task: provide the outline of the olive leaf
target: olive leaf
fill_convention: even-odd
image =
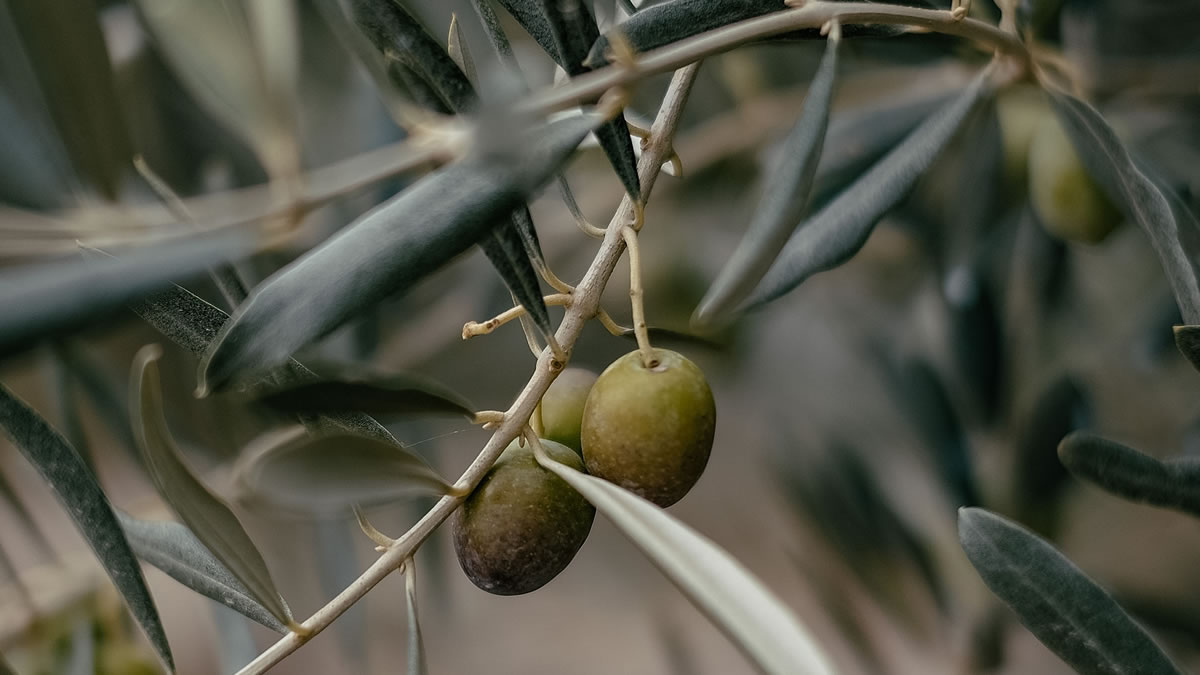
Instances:
[[[131,303],[132,311],[172,342],[195,355],[201,356],[229,319],[228,314],[187,290],[176,285],[170,285],[167,289]],[[352,412],[341,414],[324,414],[300,420],[317,430],[337,428],[374,437],[395,445],[400,444],[380,423],[364,413]],[[315,374],[293,359],[266,375],[264,379],[279,385],[314,378]],[[81,246],[82,251],[88,259],[106,259],[112,257],[97,249]],[[130,419],[126,413],[121,420]]]
[[[131,403],[134,431],[151,477],[160,495],[195,535],[213,554],[280,623],[288,626],[293,623],[290,611],[277,590],[262,556],[230,508],[205,486],[185,463],[167,427],[158,375],[158,360],[162,353],[159,345],[146,345],[135,357],[131,387]]]
[[[910,96],[888,97],[884,100],[839,113],[829,124],[818,166],[812,202],[813,207],[822,206],[861,175],[933,113],[952,100],[958,88],[947,91],[943,88]]]
[[[1001,305],[990,285],[981,264],[973,262],[953,269],[945,276],[943,287],[948,317],[948,336],[955,368],[961,375],[961,381],[968,386],[969,400],[984,421],[991,420],[998,414],[1001,402],[1005,362],[1004,332],[1000,317]],[[976,245],[981,249],[987,245],[977,241]],[[966,222],[951,219],[950,224]]]
[[[259,602],[234,575],[186,526],[173,522],[140,520],[118,510],[117,514],[128,541],[139,558],[160,570],[184,586],[237,612],[279,633],[287,633],[285,625]]]
[[[446,495],[452,489],[442,476],[412,450],[384,443],[372,438],[343,433],[311,435],[302,427],[292,427],[265,434],[256,439],[245,449],[234,466],[232,473],[241,501],[260,500],[270,504],[308,513],[322,513],[343,510],[350,506],[386,503],[416,494]]]
[[[706,32],[771,13],[788,9],[783,0],[674,0],[642,8],[615,29],[638,52],[646,52]],[[870,36],[878,37],[896,35],[904,32],[904,28],[887,25],[861,25],[848,24],[842,28],[845,37]],[[598,38],[590,50],[584,63],[591,68],[598,68],[608,64],[611,39],[607,34]],[[820,29],[813,28],[790,32],[774,39],[820,39]]]
[[[65,662],[61,664],[64,675],[93,675],[96,661],[96,641],[91,618],[87,616],[79,616],[74,619],[71,635],[69,652],[66,657]]]
[[[36,0],[15,0],[0,8],[0,24],[9,24],[12,33],[7,36],[4,60],[14,60],[8,67],[14,70],[26,66],[34,81],[26,79],[18,89],[17,81],[9,83],[15,88],[8,90],[23,98],[42,101],[50,115],[59,139],[71,159],[77,174],[85,177],[99,193],[110,200],[118,198],[123,177],[128,174],[129,158],[134,154],[114,84],[112,65],[100,23],[99,8],[94,0],[48,3]],[[11,32],[0,27],[0,35]]]
[[[1200,371],[1200,326],[1194,325],[1180,325],[1173,328],[1176,346],[1179,350],[1198,371]]]
[[[1066,473],[1056,454],[1059,444],[1071,431],[1088,426],[1091,414],[1089,401],[1081,384],[1069,372],[1057,375],[1017,405],[1016,436],[1013,461],[1013,503],[1020,506],[1019,516],[1040,531],[1047,531],[1054,523],[1057,503],[1066,479]]]
[[[545,53],[553,58],[557,55],[557,47],[551,27],[544,13],[540,0],[499,0],[499,3],[535,41]]]
[[[477,71],[467,42],[463,34],[456,14],[452,13],[447,44],[447,51],[450,57],[464,74],[470,82],[478,82]]]
[[[428,669],[418,615],[415,576],[415,559],[409,558],[404,564],[405,588],[408,629],[408,675],[427,675]]]
[[[550,54],[569,76],[573,77],[592,70],[584,62],[592,45],[599,37],[599,32],[594,18],[581,0],[539,0],[555,45],[555,51]],[[597,127],[594,132],[598,142],[631,198],[635,201],[640,201],[640,181],[637,169],[637,160],[624,116],[619,114],[614,118]]]
[[[295,82],[285,74],[296,65],[287,63],[289,47],[296,38],[285,34],[289,27],[295,28],[294,16],[290,22],[270,21],[271,12],[288,12],[288,8],[270,8],[271,4],[291,7],[290,3],[256,0],[253,4],[228,0],[137,0],[136,4],[157,46],[184,86],[209,113],[254,149],[269,171],[292,171],[299,158],[295,135],[294,105],[280,105],[293,99]],[[278,31],[279,40],[270,46],[260,44],[264,31]]]
[[[0,47],[0,95],[0,202],[16,207],[45,211],[63,208],[72,201],[71,196],[81,190],[66,153],[46,117],[27,110],[37,98],[28,94],[23,97],[25,111],[15,93],[21,90],[9,68],[25,65],[23,55],[14,53],[20,44],[4,10],[0,6],[0,44],[8,48]]]
[[[102,260],[90,265],[80,265],[77,260],[39,264],[25,267],[0,275],[0,305],[6,309],[0,316],[0,358],[12,355],[46,338],[62,336],[110,318],[114,310],[129,302],[159,289],[174,279],[190,276],[217,262],[241,256],[254,249],[256,238],[252,233],[242,230],[227,230],[220,232],[207,232],[140,247],[117,259]]]
[[[536,458],[541,465],[567,482],[607,517],[706,615],[765,673],[782,675],[830,673],[836,672],[829,659],[794,614],[755,577],[724,550],[651,503],[606,481],[587,475],[555,461],[539,452]]]
[[[47,483],[99,560],[159,656],[170,672],[174,672],[174,661],[156,607],[147,587],[140,567],[107,498],[90,469],[66,440],[32,409],[0,384],[0,426]]]
[[[933,163],[981,98],[992,91],[988,81],[991,69],[981,72],[959,95],[924,122],[865,174],[800,226],[784,247],[778,258],[746,302],[746,306],[758,306],[779,298],[814,274],[840,265],[860,250],[879,220],[908,194],[918,179]]]
[[[517,61],[510,42],[490,4],[490,0],[470,0],[472,7],[484,30],[485,35],[502,65],[513,73],[520,73],[520,67]]]
[[[1184,319],[1189,324],[1200,324],[1200,271],[1197,260],[1200,255],[1200,230],[1194,218],[1178,218],[1170,200],[1136,163],[1112,129],[1098,112],[1088,104],[1064,92],[1048,88],[1049,100],[1088,173],[1126,214],[1147,232],[1169,280]]]
[[[257,288],[223,328],[201,359],[199,392],[209,392],[226,385],[238,372],[277,365],[287,359],[294,351],[329,333],[352,317],[392,294],[400,293],[478,241],[493,227],[496,219],[511,213],[529,194],[550,178],[600,119],[592,114],[534,127],[533,132],[514,134],[503,148],[493,148],[436,171],[358,219],[329,240],[280,270]]]
[[[1131,501],[1184,511],[1200,517],[1200,462],[1194,456],[1162,461],[1129,447],[1095,435],[1082,432],[1075,432],[1064,438],[1058,448],[1058,457],[1072,474],[1095,484],[1107,491]]]
[[[1125,613],[1109,594],[1047,542],[1019,525],[979,508],[959,509],[959,538],[968,558],[989,588],[1016,612],[1021,622],[1044,644],[1078,672],[1086,674],[1118,674],[1122,673],[1173,674],[1180,672],[1147,633]]]
[[[835,33],[830,36],[824,55],[812,80],[797,122],[783,144],[780,164],[771,170],[761,199],[742,240],[695,311],[694,321],[703,324],[711,323],[720,315],[731,309],[747,295],[761,279],[793,230],[806,214],[827,128],[830,105],[836,80],[838,47],[841,35]]]
[[[266,405],[296,413],[365,412],[373,415],[439,413],[472,416],[474,408],[461,395],[438,382],[416,374],[377,371],[346,363],[310,363],[310,367],[318,373],[315,377],[282,383],[272,383],[254,391],[252,396]]]
[[[412,71],[419,82],[406,81],[410,91],[419,91],[426,86],[435,98],[418,97],[423,105],[436,112],[451,113],[472,112],[479,101],[465,67],[469,61],[460,64],[432,38],[409,12],[392,0],[354,0],[352,6],[353,18],[375,47],[388,60]],[[552,334],[550,318],[532,262],[542,261],[542,251],[527,207],[523,204],[513,211],[510,222],[498,220],[490,232],[483,235],[478,243],[505,283],[531,315],[544,336]],[[462,43],[459,39],[459,55],[463,57]],[[455,35],[456,21],[452,26],[451,37]]]

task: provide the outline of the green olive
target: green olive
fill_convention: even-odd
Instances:
[[[1030,197],[1035,212],[1048,232],[1064,240],[1086,243],[1099,243],[1122,221],[1121,213],[1088,174],[1065,131],[1054,114],[1044,116],[1037,128],[1029,152]]]
[[[588,395],[597,377],[593,371],[577,368],[567,368],[558,375],[545,394],[541,402],[542,437],[557,442],[572,448],[577,452],[581,452],[581,426],[584,407]]]
[[[583,416],[582,437],[583,457],[589,473],[627,489],[663,507],[671,505],[683,497],[699,479],[708,461],[714,437],[716,412],[712,392],[702,372],[693,362],[671,350],[655,349],[652,367],[647,367],[639,351],[625,355],[613,363],[599,376],[588,397]]]
[[[531,592],[545,585],[567,567],[588,536],[595,514],[595,508],[565,482],[538,464],[530,447],[522,447],[514,440],[452,518],[453,540],[459,563],[467,577],[479,588],[497,595],[516,595]],[[561,444],[549,440],[541,442],[550,459],[582,471],[583,464],[576,452]]]
[[[1053,114],[1044,92],[1037,85],[1021,84],[1004,90],[997,98],[997,114],[1003,142],[1004,176],[1007,185],[1023,190],[1027,184],[1027,176],[1029,151],[1034,135],[1042,121]]]

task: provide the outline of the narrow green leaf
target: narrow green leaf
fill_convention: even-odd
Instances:
[[[411,69],[437,92],[442,102],[450,112],[459,112],[473,108],[476,102],[476,95],[467,77],[446,51],[401,4],[392,0],[350,0],[351,17],[375,47],[389,59],[398,59]]]
[[[287,629],[282,622],[260,603],[233,574],[186,526],[173,522],[140,520],[118,511],[118,516],[131,546],[139,558],[160,570],[184,586],[237,612],[279,633],[286,633]]]
[[[814,274],[840,265],[860,250],[879,220],[908,194],[918,179],[931,165],[954,135],[977,102],[992,90],[988,83],[990,68],[985,70],[953,100],[928,119],[865,174],[812,217],[803,223],[786,244],[776,261],[747,301],[747,306],[757,306],[779,298]]]
[[[959,509],[959,538],[968,558],[989,588],[1016,612],[1022,623],[1044,644],[1068,664],[1084,675],[1119,675],[1133,673],[1152,675],[1176,674],[1180,672],[1141,627],[1126,614],[1110,595],[1047,542],[1019,525],[979,508]]]
[[[300,426],[262,435],[248,446],[233,467],[233,477],[243,498],[248,501],[258,499],[270,504],[308,513],[325,513],[344,510],[355,505],[370,505],[391,502],[416,494],[446,495],[451,487],[426,461],[409,449],[386,444],[370,438],[348,434],[310,435]]]
[[[15,26],[19,43],[12,45],[13,50],[23,48],[58,134],[78,173],[86,178],[105,197],[113,201],[119,196],[122,180],[129,172],[129,162],[133,152],[122,109],[115,89],[112,68],[100,23],[99,9],[95,0],[62,0],[58,2],[43,2],[39,0],[12,0],[0,12],[9,15]],[[20,92],[25,96],[35,92]]]
[[[110,318],[114,310],[129,302],[159,289],[172,280],[199,273],[212,264],[244,255],[254,249],[255,237],[246,231],[227,230],[220,233],[208,232],[139,248],[118,259],[100,261],[92,265],[82,265],[76,260],[33,265],[10,271],[0,276],[0,305],[6,309],[0,316],[0,358],[14,354],[46,338],[62,336]]]
[[[1091,413],[1088,399],[1082,387],[1069,372],[1052,377],[1044,386],[1032,391],[1033,396],[1018,402],[1015,426],[1016,434],[1013,462],[1012,502],[1019,507],[1018,517],[1040,531],[1048,532],[1053,525],[1058,503],[1067,475],[1056,453],[1059,443],[1073,430],[1086,427]]]
[[[415,562],[411,557],[404,565],[406,602],[409,640],[408,638],[408,675],[427,675],[428,669],[418,615],[415,579]]]
[[[557,49],[552,30],[543,12],[541,5],[541,0],[498,0],[500,4],[534,40],[545,52],[553,58],[557,57]]]
[[[837,195],[899,143],[929,116],[952,100],[958,88],[948,90],[940,88],[933,92],[898,98],[892,96],[856,109],[841,112],[829,123],[817,172],[812,203],[814,207],[820,207]]]
[[[811,82],[797,122],[783,144],[780,164],[771,170],[761,199],[741,242],[697,308],[694,317],[701,324],[710,323],[731,309],[747,295],[761,279],[795,228],[807,213],[813,184],[827,129],[830,105],[836,80],[839,35],[831,35],[821,62]]]
[[[167,289],[131,304],[131,310],[172,342],[197,356],[203,354],[229,318],[228,314],[178,285],[170,285]],[[302,423],[317,430],[335,428],[370,436],[394,445],[400,445],[387,429],[371,417],[361,413],[352,412],[341,414],[328,414],[302,419]],[[317,377],[314,373],[295,360],[290,360],[263,378],[280,385]],[[100,259],[112,257],[97,249],[81,247],[86,257]],[[126,414],[121,417],[123,426],[130,416]]]
[[[286,360],[294,351],[329,333],[355,315],[393,294],[400,293],[478,241],[493,227],[497,219],[509,215],[528,195],[555,174],[584,136],[600,121],[594,114],[539,126],[531,132],[492,141],[505,143],[506,147],[481,153],[432,173],[407,190],[370,211],[329,240],[279,271],[257,288],[224,327],[202,358],[199,381],[201,393],[216,390],[244,371],[276,365]]]
[[[646,52],[706,32],[788,8],[782,0],[672,0],[642,8],[616,28],[637,52]],[[889,36],[902,33],[903,29],[893,26],[847,25],[842,29],[845,37],[867,36],[872,37]],[[591,68],[598,68],[608,64],[609,35],[598,38],[591,48],[584,63]],[[777,38],[790,40],[815,39],[821,38],[819,28],[791,32]]]
[[[96,642],[91,618],[86,615],[75,617],[71,635],[70,650],[63,668],[64,675],[94,675],[94,668],[96,661]]]
[[[1200,324],[1200,232],[1194,219],[1178,221],[1169,199],[1139,167],[1102,116],[1091,106],[1064,92],[1048,89],[1049,98],[1067,134],[1089,174],[1124,212],[1147,232],[1170,282],[1185,321],[1189,324]]]
[[[470,0],[474,11],[484,29],[484,32],[498,59],[509,71],[516,73],[521,72],[510,42],[490,4],[490,0]]]
[[[591,45],[599,38],[599,32],[594,18],[580,0],[539,0],[555,45],[555,51],[551,53],[557,63],[572,77],[591,71],[584,63]],[[595,129],[595,135],[601,147],[629,195],[635,201],[640,200],[640,181],[637,169],[637,160],[624,116],[619,115]]]
[[[407,88],[416,95],[422,105],[436,112],[449,113],[472,112],[479,101],[465,67],[470,61],[460,63],[431,37],[411,14],[391,0],[355,0],[352,7],[354,20],[376,48],[392,63],[406,63],[418,82],[406,81]],[[532,261],[541,261],[541,251],[527,207],[523,204],[513,212],[511,222],[497,221],[492,232],[483,235],[478,243],[503,280],[534,319],[544,336],[553,331]],[[423,86],[435,94],[432,99],[420,95]],[[451,38],[455,35],[456,21],[452,25]],[[523,246],[528,256],[520,254]]]
[[[134,364],[131,397],[134,430],[153,481],[163,499],[197,537],[280,623],[290,626],[292,619],[289,610],[276,588],[261,554],[229,507],[196,478],[193,472],[184,462],[167,427],[158,375],[158,360],[162,354],[159,345],[147,345],[138,352]]]
[[[836,669],[795,615],[755,577],[724,550],[651,503],[610,483],[575,470],[538,453],[538,463],[571,485],[609,519],[706,615],[765,673],[785,675],[834,673]]]
[[[457,14],[452,13],[447,44],[447,51],[450,57],[464,74],[469,81],[478,83],[478,77],[475,65],[469,49],[469,45],[462,31],[458,21]]]
[[[1198,372],[1200,369],[1200,326],[1194,325],[1183,325],[1174,327],[1174,332],[1175,342],[1179,350]]]
[[[137,5],[159,49],[182,83],[207,111],[254,149],[269,171],[291,170],[287,164],[299,159],[294,144],[293,106],[279,105],[278,100],[288,97],[286,77],[280,78],[280,64],[265,64],[255,30],[248,15],[249,7],[233,0],[137,0]],[[287,31],[277,22],[268,22],[264,30]]]
[[[254,392],[254,396],[262,403],[291,412],[304,413],[347,412],[357,411],[378,415],[437,413],[472,416],[474,409],[468,401],[456,392],[436,381],[416,374],[378,371],[351,364],[329,362],[312,365],[318,374],[314,378],[269,385]]]
[[[1185,457],[1168,461],[1161,461],[1127,446],[1085,432],[1075,432],[1064,438],[1058,449],[1058,456],[1069,471],[1076,476],[1094,483],[1109,492],[1131,501],[1184,511],[1200,517],[1200,460],[1195,457]]]
[[[139,565],[108,500],[91,471],[72,447],[35,412],[6,388],[0,385],[0,426],[50,487],[98,558],[168,670],[174,673],[174,662],[156,607],[146,585]]]

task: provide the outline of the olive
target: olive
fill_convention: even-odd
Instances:
[[[680,500],[699,479],[708,461],[714,437],[716,411],[712,392],[701,370],[692,361],[673,351],[655,348],[649,368],[638,350],[616,360],[599,376],[588,397],[584,411],[582,430],[583,458],[589,473],[627,489],[664,508]]]
[[[573,449],[577,452],[581,452],[581,426],[584,406],[591,388],[597,378],[596,373],[582,368],[568,368],[560,373],[548,389],[541,402],[542,437],[560,443]]]
[[[1122,215],[1103,191],[1088,174],[1065,131],[1055,115],[1049,113],[1040,121],[1029,150],[1029,176],[1031,201],[1034,211],[1047,231],[1060,239],[1085,243],[1099,243],[1122,221]]]
[[[1040,123],[1048,116],[1054,116],[1045,94],[1038,85],[1022,84],[1004,90],[997,98],[997,113],[1003,144],[1003,169],[1006,184],[1023,192],[1028,182],[1029,151],[1033,137]]]
[[[517,595],[531,592],[545,585],[567,567],[588,536],[595,514],[595,508],[564,481],[538,464],[530,446],[522,447],[514,440],[452,517],[454,547],[461,567],[468,578],[481,589],[497,595]],[[575,452],[562,444],[546,440],[541,443],[550,459],[582,471],[583,463]]]

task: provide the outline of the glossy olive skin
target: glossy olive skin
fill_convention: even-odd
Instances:
[[[564,570],[587,539],[595,514],[595,508],[565,482],[538,464],[530,446],[522,448],[514,440],[452,518],[454,547],[461,567],[468,578],[481,589],[497,595],[518,595],[533,591],[543,586]],[[542,444],[551,459],[581,471],[584,465],[575,452],[562,444],[544,440]]]
[[[1031,203],[1037,216],[1048,232],[1063,240],[1092,244],[1101,242],[1122,222],[1122,215],[1103,191],[1088,174],[1063,128],[1054,114],[1048,114],[1041,120],[1029,148],[1029,182]]]
[[[695,364],[678,353],[669,350],[654,349],[657,365],[647,369],[639,351],[627,354],[610,365],[594,384],[585,406],[582,431],[583,457],[589,473],[609,481],[664,507],[674,504],[688,492],[702,475],[710,454],[715,430],[716,411],[712,392],[703,374]]]
[[[577,453],[581,452],[581,426],[584,407],[589,393],[598,376],[594,372],[579,368],[567,368],[560,373],[548,389],[541,402],[542,437],[557,442],[574,449]]]

